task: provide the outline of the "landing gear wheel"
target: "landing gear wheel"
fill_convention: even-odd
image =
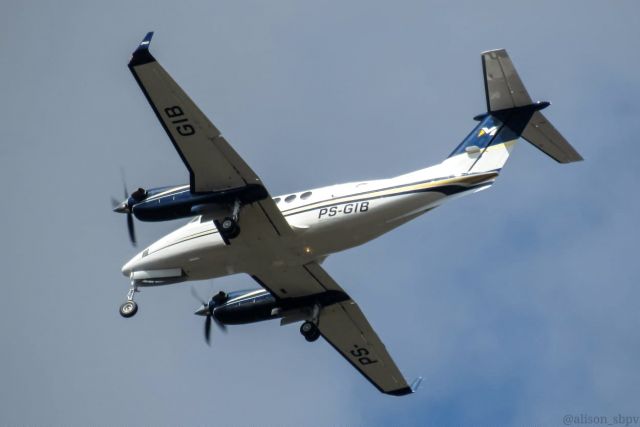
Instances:
[[[126,318],[128,318],[133,316],[137,313],[138,309],[138,305],[133,301],[127,301],[120,306],[119,311],[120,315]]]
[[[317,326],[312,322],[306,321],[301,325],[300,330],[301,333],[309,343],[317,340],[320,336],[320,332]]]
[[[234,219],[230,217],[225,217],[222,221],[220,225],[225,236],[230,239],[237,237],[239,235],[240,229],[237,223]]]

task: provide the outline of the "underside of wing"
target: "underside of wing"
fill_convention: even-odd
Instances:
[[[319,295],[328,292],[339,292],[344,293],[343,289],[331,278],[317,262],[312,262],[304,265],[284,265],[280,266],[276,265],[264,266],[251,273],[252,277],[266,289],[279,299],[297,298],[306,297],[313,295]]]
[[[228,143],[220,132],[149,52],[149,46],[153,33],[148,33],[131,58],[129,65],[131,71],[159,120],[189,171],[191,189],[193,193],[227,190],[253,184],[261,184],[260,179]]]
[[[323,337],[366,378],[383,393],[400,396],[412,393],[412,389],[406,381],[377,335],[356,303],[352,299],[324,308],[321,312],[318,326]]]
[[[533,115],[529,123],[522,133],[522,137],[549,156],[560,163],[569,163],[583,160],[582,156],[573,147],[557,130],[546,118],[540,111],[536,111]]]
[[[258,240],[288,235],[294,233],[257,175],[222,136],[220,132],[149,52],[149,46],[153,33],[149,32],[133,54],[129,63],[129,67],[138,84],[190,173],[190,189],[192,193],[224,192],[237,194],[244,204],[240,217],[240,226],[243,230],[242,239],[251,239]]]
[[[316,261],[304,265],[281,267],[275,267],[253,272],[252,277],[279,299],[284,307],[310,307],[305,311],[310,317],[314,306],[319,308],[317,319],[311,319],[316,322],[322,336],[346,359],[377,388],[384,393],[395,395],[403,395],[411,393],[411,389],[384,346],[357,305]],[[297,320],[304,320],[297,312],[291,314]]]
[[[272,239],[294,235],[293,231],[273,200],[269,197],[262,200],[243,206],[239,220],[239,226],[241,230],[239,236],[233,239],[231,244],[245,244],[249,246],[259,246],[262,241],[271,241],[274,249],[280,246]]]

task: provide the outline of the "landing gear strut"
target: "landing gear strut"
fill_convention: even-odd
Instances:
[[[137,287],[132,279],[132,285],[128,292],[127,297],[127,301],[120,306],[119,312],[122,317],[128,318],[134,316],[138,310],[138,306],[133,299],[135,293],[138,292]]]

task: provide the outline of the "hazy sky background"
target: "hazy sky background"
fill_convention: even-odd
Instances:
[[[384,3],[368,1],[161,1],[3,1],[0,16],[0,125],[0,178],[5,185],[2,206],[2,296],[0,300],[0,424],[131,425],[362,425],[561,424],[564,414],[601,416],[640,415],[640,302],[638,249],[640,96],[639,1],[405,1]],[[480,51],[506,47],[532,97],[554,103],[545,114],[585,157],[584,163],[561,166],[524,142],[520,144],[493,189],[446,205],[364,246],[330,257],[324,266],[359,303],[406,377],[425,377],[419,393],[401,398],[381,395],[323,340],[307,345],[295,326],[282,327],[276,322],[230,327],[227,336],[214,331],[212,349],[203,344],[202,319],[192,314],[199,304],[189,295],[189,284],[145,289],[136,297],[141,309],[136,317],[125,321],[117,312],[129,286],[119,269],[137,251],[128,244],[125,217],[111,212],[110,196],[121,197],[120,167],[124,168],[130,189],[188,182],[187,172],[126,67],[132,51],[148,30],[156,31],[151,51],[276,194],[355,180],[389,177],[440,162],[471,129],[474,115],[485,111]],[[195,284],[201,294],[255,287],[246,275]],[[142,248],[184,222],[135,224]]]

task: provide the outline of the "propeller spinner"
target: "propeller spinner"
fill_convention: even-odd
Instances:
[[[210,345],[211,328],[212,319],[223,332],[226,332],[226,326],[217,319],[214,315],[214,308],[223,304],[228,300],[227,294],[222,291],[219,292],[212,297],[208,303],[201,299],[192,286],[191,291],[193,296],[203,304],[194,314],[202,316],[206,316],[205,321],[204,333],[207,344]]]

